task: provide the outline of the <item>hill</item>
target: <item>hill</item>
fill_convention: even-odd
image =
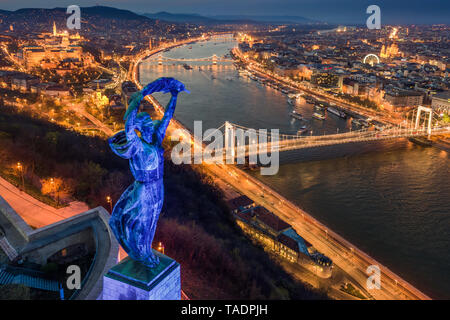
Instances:
[[[260,16],[254,15],[256,16],[250,15],[217,15],[208,17],[219,20],[238,21],[251,21],[263,23],[281,23],[304,24],[308,24],[315,23],[318,22],[304,17],[298,16],[272,16],[268,15]]]
[[[143,16],[153,19],[157,20],[161,20],[171,22],[183,23],[204,24],[210,24],[221,23],[221,21],[215,19],[202,16],[198,14],[176,14],[165,12],[159,12],[157,13],[144,13]]]
[[[250,24],[273,23],[310,24],[316,22],[316,21],[299,16],[263,16],[241,15],[227,15],[205,16],[197,14],[185,14],[162,12],[156,13],[146,13],[142,15],[152,19],[164,20],[162,21],[181,23],[205,24],[209,25],[232,24]]]
[[[135,13],[130,11],[103,6],[95,6],[91,7],[81,7],[81,32],[85,31],[90,32],[118,33],[131,30],[137,32],[141,30],[149,30],[165,33],[171,24],[155,20]],[[0,11],[0,16],[3,22],[0,26],[0,31],[6,30],[11,23],[17,32],[28,32],[32,33],[39,32],[46,30],[50,32],[54,20],[59,29],[66,29],[66,23],[68,15],[65,8],[55,8],[51,9],[35,8],[27,8],[14,11]]]

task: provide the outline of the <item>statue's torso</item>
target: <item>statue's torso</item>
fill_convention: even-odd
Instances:
[[[163,178],[163,172],[164,158],[163,156],[164,150],[161,146],[157,146],[149,144],[142,140],[141,139],[139,149],[136,153],[130,160],[130,167],[133,175],[136,180],[140,182],[146,183],[151,182],[155,182]]]

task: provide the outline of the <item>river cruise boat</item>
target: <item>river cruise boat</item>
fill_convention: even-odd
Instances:
[[[316,109],[314,110],[320,111],[324,111],[326,109],[324,105],[322,104],[315,104],[314,108]]]
[[[347,114],[342,110],[332,107],[328,107],[327,110],[327,112],[329,112],[341,118],[345,119],[347,118]]]
[[[320,120],[325,120],[325,116],[323,114],[316,112],[313,113],[313,118]]]

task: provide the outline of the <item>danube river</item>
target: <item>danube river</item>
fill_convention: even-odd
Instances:
[[[450,298],[450,165],[448,153],[434,148],[420,147],[405,140],[367,144],[333,146],[320,149],[306,149],[279,155],[282,161],[278,174],[273,176],[260,176],[258,171],[249,172],[309,213],[317,219],[424,292],[434,298]],[[312,119],[313,107],[300,98],[295,108],[307,121],[299,121],[289,116],[294,107],[288,104],[286,95],[240,75],[230,63],[215,66],[202,62],[189,63],[194,69],[186,70],[181,63],[171,62],[160,66],[151,61],[144,61],[140,67],[140,79],[143,85],[161,76],[175,77],[184,83],[191,94],[181,93],[174,117],[192,130],[194,120],[203,120],[203,130],[220,127],[226,120],[241,125],[258,129],[279,129],[281,133],[295,134],[301,127],[306,126],[309,134],[320,135],[349,131],[352,123],[328,113],[326,121]],[[227,54],[235,44],[231,42],[208,41],[179,47],[163,53],[167,58],[200,58]],[[168,101],[168,95],[154,94],[163,105]]]

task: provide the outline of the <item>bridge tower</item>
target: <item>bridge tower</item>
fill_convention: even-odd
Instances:
[[[163,58],[161,54],[159,55],[158,56],[158,60],[157,58],[158,64],[158,65],[162,65],[163,61]]]
[[[433,112],[431,108],[427,107],[419,106],[417,112],[415,123],[415,129],[418,129],[420,120],[421,113],[424,112],[424,113],[428,113],[428,121],[427,132],[430,137],[432,130],[432,120]]]
[[[226,154],[225,159],[226,159],[226,163],[232,163],[234,162],[235,152],[235,129],[232,124],[230,124],[227,120],[225,123],[225,134],[224,132],[225,138],[225,150]]]
[[[213,65],[217,65],[218,58],[216,54],[213,54],[212,59],[212,61]]]

